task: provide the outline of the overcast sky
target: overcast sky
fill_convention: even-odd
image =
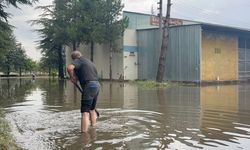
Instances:
[[[176,18],[198,21],[229,26],[250,29],[250,17],[248,17],[250,13],[250,0],[172,0],[171,17]],[[32,26],[26,21],[38,18],[38,15],[42,13],[34,8],[37,6],[53,4],[52,3],[53,0],[39,0],[41,1],[33,6],[20,6],[21,9],[12,8],[8,8],[7,11],[13,15],[9,20],[10,24],[15,26],[14,33],[20,43],[21,42],[26,51],[27,55],[34,60],[39,60],[41,57],[40,51],[36,48],[37,46],[36,41],[39,40],[38,34],[32,30],[37,28],[36,26]],[[125,6],[124,10],[130,11],[150,14],[153,6],[154,13],[157,14],[157,0],[122,0]],[[164,9],[163,13],[165,16],[165,12],[167,0],[163,0],[164,4]]]

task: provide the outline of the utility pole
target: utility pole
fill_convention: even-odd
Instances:
[[[159,24],[160,34],[162,30],[162,0],[158,0],[160,1],[156,3],[160,6],[157,8],[159,11],[158,15],[159,19]]]
[[[166,55],[169,39],[169,29],[170,11],[171,7],[172,3],[171,5],[171,0],[168,0],[167,6],[167,10],[166,17],[164,21],[163,34],[162,39],[161,50],[159,60],[157,75],[156,80],[158,82],[162,82],[163,80],[164,75],[165,71]]]
[[[158,16],[159,20],[159,45],[163,44],[162,43],[162,31],[163,33],[162,28],[162,3],[163,5],[162,0],[158,0],[160,1],[158,3],[157,1],[158,7],[157,9],[159,10]]]

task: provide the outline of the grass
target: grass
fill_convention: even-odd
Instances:
[[[134,83],[140,86],[140,87],[149,88],[164,88],[172,86],[194,86],[198,85],[195,83],[191,83],[177,82],[165,81],[160,83],[152,80],[137,80],[132,82]]]
[[[5,118],[4,112],[3,112],[0,107],[0,149],[3,150],[7,150],[11,149],[13,150],[17,150],[18,148],[10,133],[11,131],[10,127],[6,119]]]
[[[135,83],[142,87],[149,88],[153,88],[157,87],[160,88],[158,87],[162,88],[169,87],[175,85],[174,83],[168,82],[164,82],[160,83],[155,81],[149,80],[141,81],[143,80],[137,80],[139,81],[134,81]]]

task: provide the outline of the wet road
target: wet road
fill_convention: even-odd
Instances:
[[[98,102],[98,107],[101,115],[95,128],[91,128],[87,134],[80,133],[80,115],[79,111],[80,101],[79,102],[80,94],[73,86],[70,82],[66,81],[43,79],[29,80],[31,79],[16,79],[6,80],[2,79],[0,82],[0,106],[5,108],[6,112],[6,117],[11,125],[14,137],[21,148],[32,150],[57,149],[137,149],[209,149],[250,149],[250,85],[246,84],[236,85],[214,86],[206,86],[202,87],[194,86],[178,86],[166,88],[147,88],[139,87],[133,84],[125,83],[116,83],[102,82],[102,87]]]

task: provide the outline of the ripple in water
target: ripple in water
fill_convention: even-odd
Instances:
[[[228,122],[226,126],[217,121],[221,118],[225,118],[226,114],[221,111],[219,115],[214,112],[207,111],[203,112],[203,118],[211,118],[203,120],[201,125],[194,125],[186,120],[185,119],[181,120],[178,116],[170,117],[165,114],[152,111],[115,109],[99,109],[101,115],[95,128],[91,127],[87,134],[80,133],[80,115],[79,110],[77,110],[62,112],[42,110],[36,112],[20,111],[15,111],[8,113],[6,117],[10,122],[12,126],[15,138],[20,146],[25,149],[35,149],[39,150],[50,149],[219,149],[240,149],[248,147],[248,143],[250,138],[250,126],[246,124],[234,122],[231,120],[235,120],[233,114],[230,118],[228,115],[224,121]]]

